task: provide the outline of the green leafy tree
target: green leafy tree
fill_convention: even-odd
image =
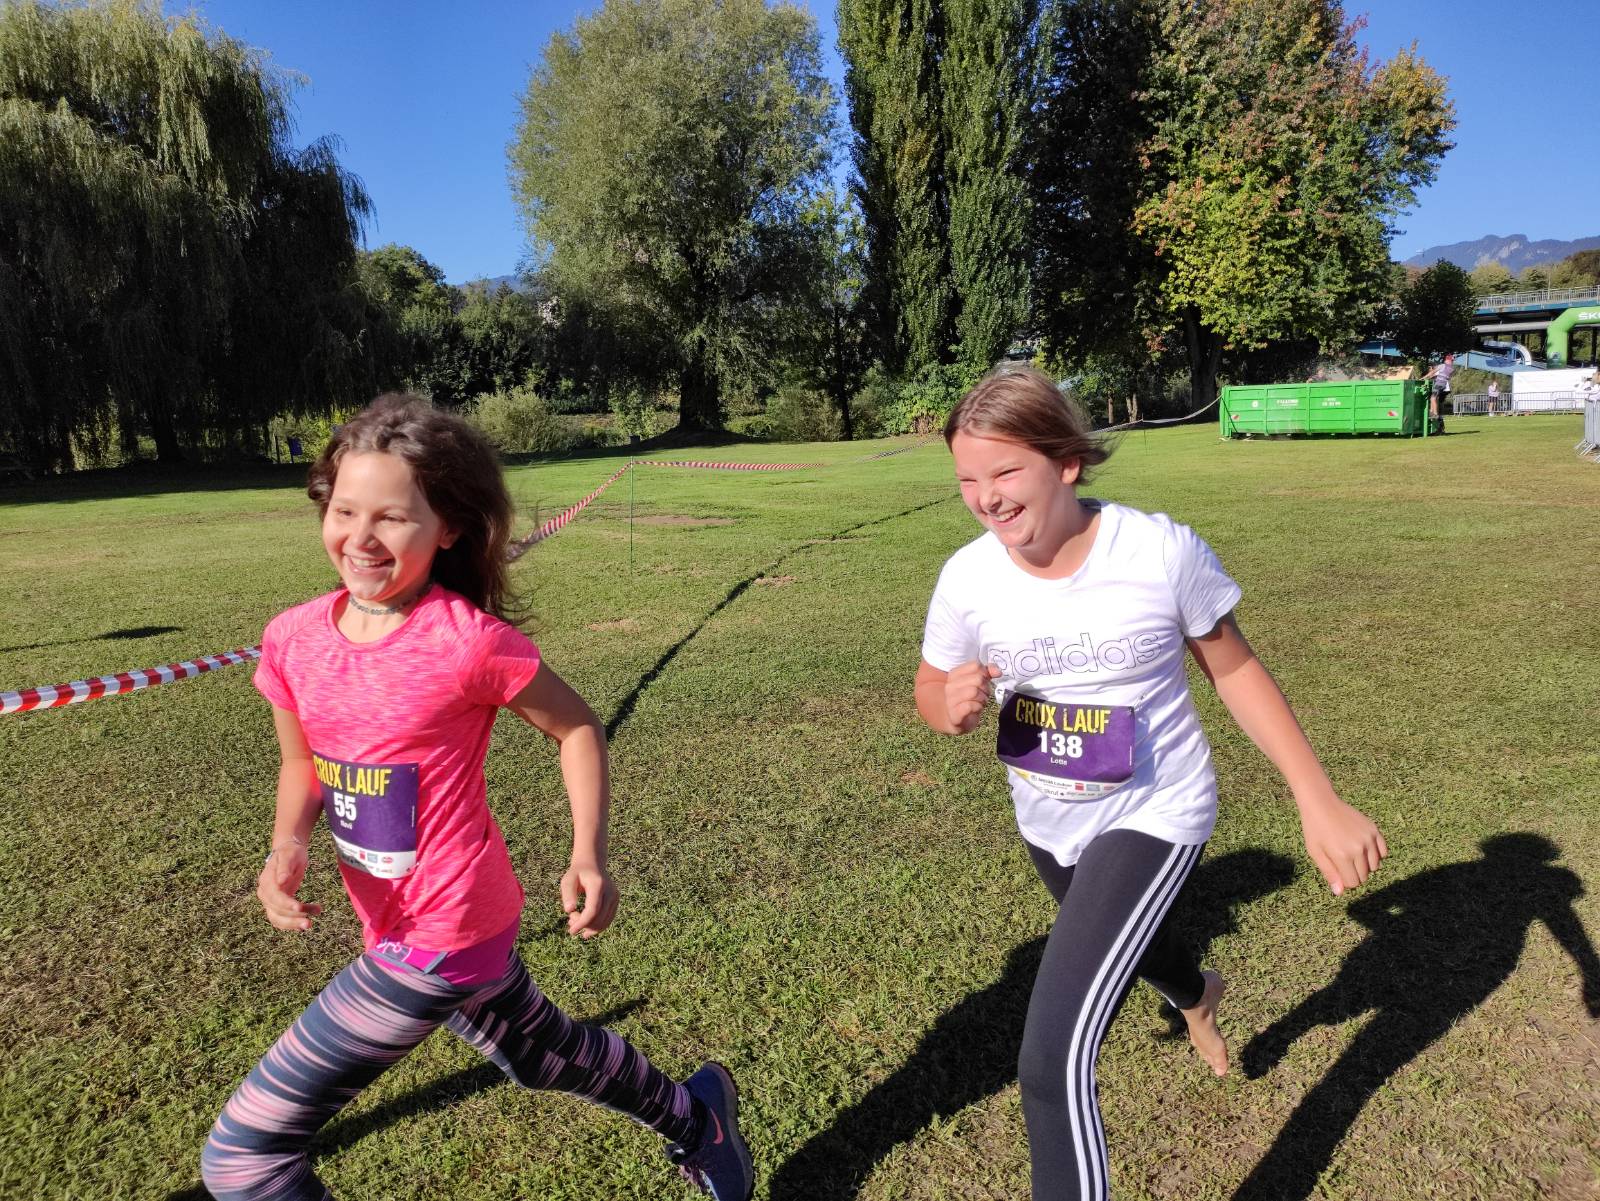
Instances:
[[[1548,264],[1538,264],[1527,267],[1517,276],[1515,291],[1545,291],[1551,287],[1550,274],[1550,268]]]
[[[1105,405],[1110,420],[1112,392],[1131,402],[1141,366],[1157,353],[1164,339],[1140,303],[1146,280],[1158,277],[1160,264],[1151,246],[1135,235],[1130,222],[1144,183],[1139,150],[1151,131],[1153,114],[1140,98],[1156,55],[1155,7],[1141,0],[1046,4],[1041,16],[1037,44],[1036,108],[1029,126],[1030,242],[1033,254],[1033,327],[1043,337],[1049,358],[1056,359],[1063,375],[1088,379],[1084,393],[1095,412]]]
[[[1469,273],[1469,280],[1476,297],[1512,292],[1515,287],[1515,280],[1512,274],[1501,262],[1482,263]]]
[[[1551,288],[1580,288],[1593,287],[1600,283],[1600,250],[1593,249],[1576,252],[1551,267],[1550,284]]]
[[[443,271],[411,247],[391,244],[361,254],[359,262],[362,283],[375,305],[384,313],[394,341],[396,371],[408,387],[423,393],[438,403],[456,407],[470,392],[470,369],[465,337],[455,311],[462,303],[461,293],[444,281]]]
[[[470,285],[463,290],[464,302],[457,316],[465,342],[471,371],[472,393],[506,390],[535,377],[543,377],[549,353],[549,326],[533,296],[503,284],[496,286]]]
[[[1159,0],[1159,45],[1144,96],[1155,117],[1140,159],[1146,178],[1132,226],[1162,261],[1143,298],[1158,323],[1181,329],[1188,355],[1194,404],[1210,404],[1225,351],[1250,351],[1282,338],[1311,337],[1328,350],[1350,342],[1382,298],[1388,275],[1387,244],[1395,217],[1414,202],[1416,189],[1433,180],[1455,121],[1443,79],[1409,50],[1374,68],[1358,48],[1338,0]]]
[[[71,465],[73,440],[89,446],[117,436],[126,451],[146,433],[164,461],[180,458],[183,441],[241,435],[278,410],[322,407],[371,386],[378,373],[362,330],[370,308],[354,277],[355,243],[368,200],[323,140],[298,151],[291,145],[286,83],[255,52],[190,17],[168,19],[138,0],[108,0],[64,6],[17,0],[0,8],[0,431],[27,460],[49,470]]]
[[[1473,317],[1476,306],[1476,297],[1467,272],[1447,261],[1441,260],[1415,278],[1402,294],[1394,339],[1400,350],[1412,359],[1426,362],[1444,353],[1462,351],[1473,344]]]
[[[832,97],[820,69],[815,22],[797,6],[750,0],[610,0],[550,40],[529,83],[510,156],[516,197],[543,270],[563,302],[570,299],[599,321],[654,330],[663,354],[654,362],[676,379],[682,426],[713,427],[721,424],[723,381],[767,371],[776,332],[770,319],[803,284],[793,267],[807,258],[801,213],[825,166]]]
[[[1030,99],[1035,0],[841,0],[838,16],[852,126],[856,197],[862,209],[868,244],[868,304],[877,352],[895,371],[911,374],[959,358],[985,368],[996,360],[1025,324],[1028,306],[1027,201],[1023,154]]]
[[[948,194],[943,185],[947,147],[939,85],[938,53],[943,41],[943,4],[938,0],[840,0],[837,12],[840,49],[846,64],[845,84],[854,136],[852,142],[856,197],[862,210],[868,245],[868,302],[877,351],[895,373],[946,362],[955,337],[950,284]]]
[[[1442,79],[1410,51],[1374,67],[1358,49],[1337,0],[1054,0],[1042,16],[1039,145],[1058,154],[1033,154],[1039,325],[1056,347],[1130,354],[1175,332],[1185,350],[1195,405],[1213,400],[1220,368],[1276,341],[1310,338],[1329,350],[1347,343],[1370,322],[1389,285],[1387,244],[1393,221],[1435,173],[1454,119]],[[1068,236],[1089,244],[1062,250]]]
[[[796,311],[783,323],[793,333],[785,352],[790,378],[826,397],[837,415],[840,433],[847,441],[857,435],[853,402],[872,359],[866,310],[867,250],[864,221],[852,198],[829,188],[817,195],[804,214],[815,259],[806,273],[808,287],[796,300]]]

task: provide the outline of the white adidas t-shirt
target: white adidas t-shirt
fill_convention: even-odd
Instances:
[[[1051,702],[1133,707],[1134,711],[1133,776],[1109,795],[1090,801],[1052,799],[1007,767],[1020,832],[1029,842],[1048,850],[1063,864],[1074,864],[1093,837],[1109,829],[1132,829],[1184,846],[1209,839],[1216,817],[1216,786],[1210,751],[1191,698],[1185,672],[1185,638],[1205,635],[1235,607],[1242,594],[1203,539],[1167,516],[1084,498],[1083,503],[1099,509],[1100,521],[1091,550],[1080,570],[1065,579],[1043,580],[1017,567],[1000,541],[989,531],[953,554],[942,570],[929,608],[922,650],[924,661],[945,672],[975,659],[1001,668],[994,684],[998,703],[1016,689]]]

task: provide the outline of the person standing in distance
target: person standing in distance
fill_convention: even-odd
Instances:
[[[1218,794],[1210,754],[1186,681],[1185,652],[1193,655],[1238,723],[1283,774],[1299,808],[1307,851],[1336,896],[1363,883],[1388,851],[1375,823],[1339,798],[1280,690],[1248,645],[1233,616],[1241,591],[1195,531],[1167,517],[1079,496],[1085,473],[1109,456],[1051,379],[1027,366],[1006,366],[982,379],[957,405],[944,429],[963,499],[985,532],[945,562],[930,604],[914,691],[920,717],[936,731],[961,736],[976,729],[992,699],[998,708],[997,754],[1006,768],[1020,832],[1041,879],[1060,907],[1033,987],[1018,1065],[1030,1149],[1034,1201],[1098,1201],[1109,1195],[1108,1160],[1094,1077],[1098,1049],[1135,973],[1146,979],[1184,1016],[1193,1045],[1218,1076],[1228,1071],[1228,1052],[1215,1020],[1225,981],[1200,970],[1165,921],[1215,824]]]
[[[1451,379],[1455,370],[1454,354],[1446,354],[1441,362],[1430,369],[1424,378],[1431,381],[1429,408],[1431,433],[1443,433],[1444,427],[1441,412],[1441,399],[1450,392]]]

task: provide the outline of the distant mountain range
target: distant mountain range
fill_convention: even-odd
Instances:
[[[1578,251],[1600,247],[1600,235],[1566,241],[1550,239],[1531,241],[1522,233],[1505,236],[1491,235],[1472,241],[1440,245],[1428,248],[1403,261],[1406,266],[1429,267],[1443,258],[1468,271],[1488,263],[1499,263],[1515,274],[1530,266],[1556,262]]]
[[[527,291],[527,284],[519,274],[508,274],[494,277],[471,280],[457,286],[470,287],[474,285],[481,285],[491,293],[501,285],[505,285],[516,291]]]

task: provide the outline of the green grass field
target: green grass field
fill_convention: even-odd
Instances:
[[[1288,692],[1344,796],[1379,820],[1393,855],[1365,890],[1334,900],[1303,856],[1292,805],[1272,771],[1198,681],[1221,784],[1222,818],[1179,920],[1231,985],[1222,1015],[1236,1070],[1214,1080],[1141,985],[1110,1032],[1099,1072],[1119,1198],[1600,1198],[1600,1025],[1585,1012],[1583,978],[1600,1004],[1600,739],[1600,467],[1575,459],[1578,418],[1454,420],[1445,439],[1219,443],[1213,426],[1127,435],[1091,493],[1172,514],[1201,531],[1244,587],[1240,624]],[[763,1196],[782,1201],[1026,1198],[1028,1163],[1013,1063],[1034,962],[1053,913],[1020,848],[988,726],[969,739],[942,739],[916,721],[911,691],[924,608],[943,558],[975,534],[939,444],[871,463],[868,445],[740,446],[665,456],[829,460],[829,467],[778,474],[641,471],[628,480],[518,565],[546,657],[614,727],[613,866],[623,894],[618,924],[591,945],[560,932],[555,884],[569,844],[555,755],[535,733],[503,717],[488,764],[490,795],[530,894],[519,947],[538,981],[575,1016],[605,1019],[678,1075],[714,1054],[737,1074]],[[276,753],[267,706],[238,666],[217,675],[64,709],[0,717],[0,986],[7,1000],[0,1036],[0,1195],[7,1197],[198,1197],[198,1153],[215,1112],[258,1057],[360,943],[323,840],[305,891],[330,911],[308,936],[272,931],[252,895],[270,824]],[[0,687],[13,690],[253,644],[270,616],[332,584],[298,470],[184,480],[128,473],[0,493]],[[318,1173],[343,1198],[666,1198],[686,1196],[648,1134],[576,1100],[518,1091],[444,1032],[375,1085],[320,1136]],[[623,460],[599,455],[509,472],[527,527],[586,493]]]

